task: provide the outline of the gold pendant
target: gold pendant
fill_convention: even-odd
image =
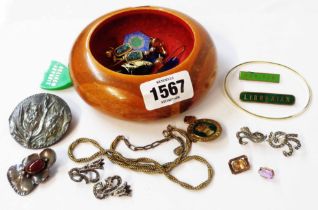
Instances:
[[[222,128],[220,124],[216,121],[211,119],[197,119],[193,116],[187,116],[184,118],[184,122],[188,124],[187,132],[192,142],[196,142],[198,141],[202,142],[206,142],[214,140],[220,136],[222,132]]]

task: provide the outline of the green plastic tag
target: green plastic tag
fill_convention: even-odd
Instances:
[[[67,67],[63,64],[57,61],[51,61],[51,63],[49,69],[45,72],[43,81],[42,82],[40,86],[42,89],[51,90],[60,90],[65,89],[73,85],[70,75],[68,67]]]

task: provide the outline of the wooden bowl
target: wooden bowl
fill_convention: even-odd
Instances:
[[[200,24],[191,18],[179,12],[165,8],[144,6],[144,7],[128,8],[112,12],[97,19],[87,26],[81,33],[74,44],[70,57],[70,65],[71,75],[76,89],[82,98],[89,104],[107,114],[120,118],[130,120],[152,120],[171,116],[182,112],[186,110],[203,96],[214,81],[216,76],[216,53],[214,45],[208,34]],[[107,48],[122,44],[125,35],[136,31],[140,31],[152,37],[156,37],[164,41],[168,53],[181,46],[185,46],[185,50],[180,59],[179,65],[167,71],[155,74],[145,75],[130,75],[114,72],[111,68],[105,56],[105,52]],[[188,71],[192,82],[194,94],[192,98],[150,111],[146,109],[140,87],[142,83],[158,78],[182,71]]]

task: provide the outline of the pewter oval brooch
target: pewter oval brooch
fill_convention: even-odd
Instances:
[[[190,138],[193,142],[199,141],[204,142],[211,141],[217,138],[221,135],[222,131],[222,127],[221,126],[217,121],[210,119],[197,119],[193,116],[187,116],[184,118],[184,122],[188,124],[187,132]]]
[[[68,129],[72,118],[70,108],[63,99],[55,95],[46,93],[42,93],[33,95],[23,100],[14,110],[9,119],[10,133],[17,142],[24,147],[32,149],[39,149],[48,147],[57,142],[61,139]]]

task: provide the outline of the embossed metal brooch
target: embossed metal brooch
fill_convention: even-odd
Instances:
[[[37,154],[37,153],[32,154],[22,160],[22,163],[11,166],[8,170],[7,175],[9,183],[16,193],[23,196],[28,194],[41,183],[47,180],[49,176],[49,168],[55,163],[56,159],[56,155],[53,150],[48,148],[49,149],[44,149],[41,153]]]
[[[283,151],[283,154],[287,157],[292,155],[294,151],[294,149],[297,150],[301,148],[301,144],[299,140],[297,139],[298,135],[296,134],[288,134],[284,132],[280,131],[275,132],[271,132],[269,136],[265,135],[259,132],[256,132],[252,133],[248,127],[242,127],[239,132],[238,131],[236,135],[238,139],[240,144],[243,145],[247,144],[247,142],[242,140],[245,138],[255,143],[260,143],[266,141],[268,142],[271,147],[276,148],[281,148],[285,146],[289,147],[288,148],[288,151]],[[292,143],[296,144],[296,146],[293,146]]]
[[[11,115],[9,119],[10,132],[13,137],[18,143],[24,147],[32,149],[38,149],[48,147],[57,142],[61,139],[68,129],[72,118],[70,109],[66,102],[59,97],[54,95],[45,93],[40,94],[32,95],[21,102],[15,109]]]

